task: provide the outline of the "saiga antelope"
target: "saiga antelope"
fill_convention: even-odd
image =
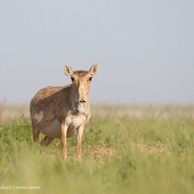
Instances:
[[[88,97],[88,93],[90,88],[90,84],[93,76],[97,73],[98,69],[98,65],[94,64],[88,71],[81,70],[73,71],[71,67],[64,65],[64,71],[66,75],[71,77],[72,84],[64,86],[49,86],[44,88],[37,92],[31,101],[30,106],[30,111],[32,126],[32,130],[34,142],[38,142],[40,132],[46,135],[44,139],[40,142],[42,146],[46,146],[50,144],[55,138],[60,138],[62,145],[62,153],[63,157],[67,156],[66,142],[66,138],[70,137],[77,134],[77,151],[78,157],[81,157],[82,150],[81,148],[83,131],[91,116],[90,109],[90,102]]]

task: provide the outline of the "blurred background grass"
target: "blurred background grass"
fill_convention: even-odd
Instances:
[[[68,139],[68,158],[64,161],[61,157],[61,146],[60,142],[57,138],[48,148],[44,149],[40,147],[34,148],[33,143],[28,110],[28,106],[24,105],[20,106],[1,106],[0,125],[0,187],[5,186],[12,186],[12,189],[7,192],[15,193],[92,193],[139,193],[143,194],[162,193],[177,193],[194,193],[194,106],[141,106],[135,105],[121,106],[101,105],[93,107],[92,111],[93,115],[90,123],[85,130],[83,142],[83,160],[78,160],[76,156],[76,137]],[[14,185],[19,186],[40,186],[39,190],[17,189],[13,189]],[[1,193],[8,191],[1,189]]]

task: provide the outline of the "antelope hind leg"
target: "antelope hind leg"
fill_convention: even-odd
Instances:
[[[47,136],[45,136],[45,137],[41,142],[41,146],[45,147],[49,145],[49,144],[55,139]]]

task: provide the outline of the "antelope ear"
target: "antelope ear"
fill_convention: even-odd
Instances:
[[[67,76],[71,76],[74,72],[70,66],[65,65],[64,67],[64,71]]]
[[[99,65],[96,64],[92,65],[92,66],[89,71],[92,75],[95,75],[98,71],[98,66]]]

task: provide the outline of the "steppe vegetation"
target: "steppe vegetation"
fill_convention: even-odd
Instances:
[[[57,138],[48,148],[34,147],[33,144],[30,119],[29,118],[28,107],[24,106],[14,107],[6,106],[1,104],[0,109],[0,193],[39,193],[96,194],[130,194],[156,194],[194,194],[194,106],[160,106],[156,105],[146,106],[129,105],[125,106],[115,106],[105,105],[97,106],[92,108],[93,116],[85,131],[83,141],[83,157],[80,161],[76,155],[76,138],[72,138],[68,139],[68,158],[64,161],[61,156],[61,144]]]

